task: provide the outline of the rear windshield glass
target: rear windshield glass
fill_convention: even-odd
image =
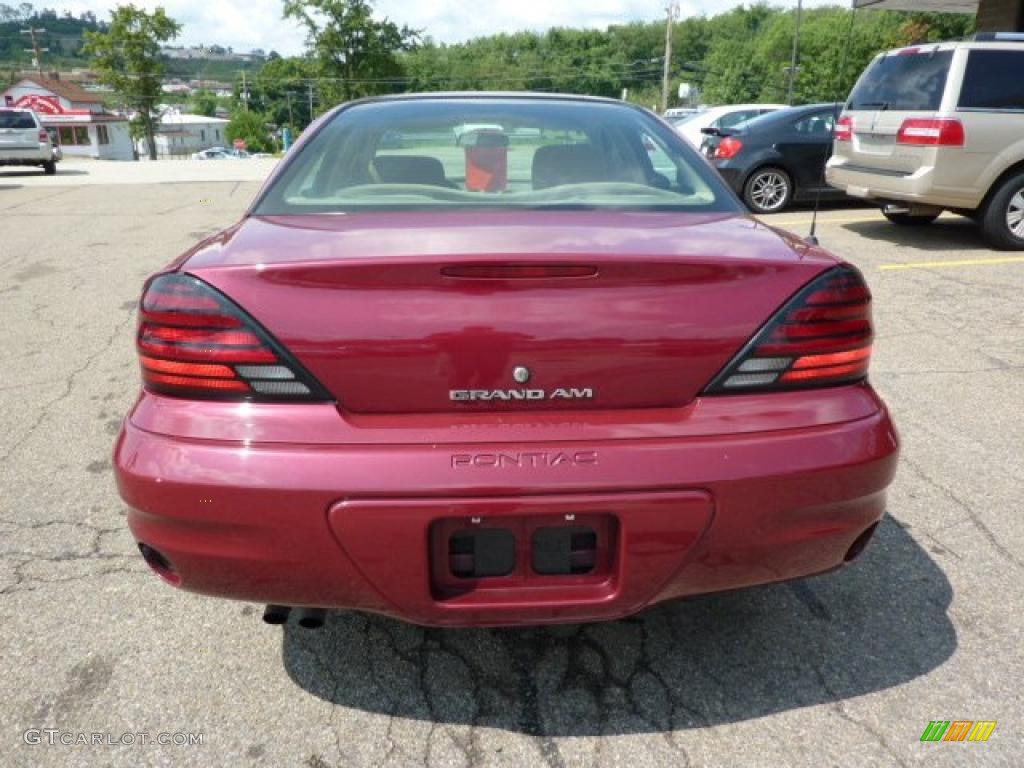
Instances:
[[[1024,111],[1024,51],[996,50],[972,50],[969,54],[958,106],[967,109]]]
[[[0,110],[0,129],[34,129],[36,126],[31,114],[22,111]]]
[[[953,52],[948,50],[886,55],[875,60],[857,83],[850,97],[847,108],[851,110],[863,110],[878,109],[904,111],[933,111],[939,109]]]
[[[608,208],[737,211],[737,202],[701,159],[675,132],[642,110],[618,104],[518,99],[463,99],[447,98],[367,102],[341,111],[293,158],[256,206],[256,214],[342,212],[375,209],[546,208]]]

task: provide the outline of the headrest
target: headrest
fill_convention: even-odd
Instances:
[[[381,182],[385,183],[430,185],[437,186],[449,186],[448,181],[445,176],[444,167],[441,161],[435,157],[407,155],[377,155],[372,162],[375,170]]]
[[[581,143],[579,144],[551,145],[539,147],[534,154],[532,164],[532,174],[533,188],[537,190],[565,184],[583,183],[609,180],[603,155],[591,144]]]

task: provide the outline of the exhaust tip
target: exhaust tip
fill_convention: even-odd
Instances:
[[[292,609],[288,606],[268,604],[265,608],[263,615],[263,621],[270,625],[281,625],[287,622]]]
[[[306,608],[301,610],[298,620],[298,625],[306,629],[318,629],[322,627],[325,621],[326,613],[325,609],[315,608]]]
[[[852,544],[844,557],[844,562],[850,562],[860,556],[867,546],[874,534],[879,524],[875,522],[859,535]]]
[[[147,565],[162,579],[173,586],[179,586],[182,580],[181,576],[167,558],[160,552],[154,548],[139,541],[138,546],[139,550]]]

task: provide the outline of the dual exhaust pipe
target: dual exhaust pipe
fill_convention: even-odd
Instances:
[[[293,610],[296,612],[298,625],[306,629],[318,629],[323,626],[326,616],[326,610],[321,608],[293,608],[289,606],[269,604],[264,608],[263,621],[271,625],[282,625],[287,622]]]

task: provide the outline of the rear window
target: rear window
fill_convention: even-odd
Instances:
[[[4,110],[0,110],[0,129],[32,129],[36,127],[36,123],[30,113],[22,111]]]
[[[994,50],[970,50],[958,106],[965,109],[1024,111],[1024,51]]]
[[[879,109],[903,111],[934,111],[939,109],[952,57],[952,50],[889,54],[875,60],[864,73],[854,88],[847,105],[849,110],[864,110]]]
[[[342,212],[379,209],[548,208],[597,209],[609,208],[734,211],[738,205],[713,172],[676,133],[640,109],[612,103],[503,98],[448,98],[365,102],[342,110],[294,156],[258,203],[254,212],[269,215],[295,213]]]

